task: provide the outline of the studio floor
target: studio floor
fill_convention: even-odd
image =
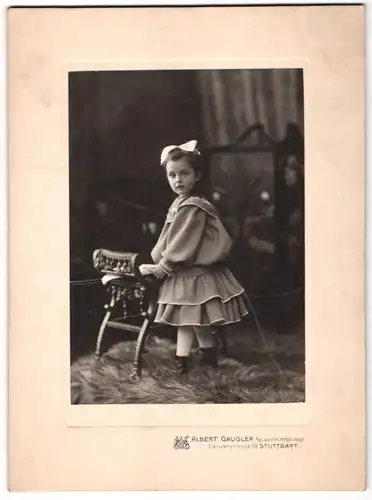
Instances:
[[[173,375],[171,369],[174,359],[176,330],[170,328],[154,336],[148,350],[144,355],[144,367],[141,379],[132,379],[135,342],[135,337],[116,330],[107,330],[102,347],[101,361],[94,360],[94,349],[102,311],[102,298],[99,287],[91,296],[85,291],[85,308],[81,309],[79,314],[71,315],[74,319],[71,346],[71,400],[72,404],[191,403],[212,403],[216,404],[231,403],[270,403],[305,402],[305,347],[302,321],[292,327],[292,331],[277,333],[273,327],[262,323],[260,332],[253,318],[249,318],[241,324],[230,327],[226,333],[228,351],[225,356],[221,351],[218,370],[203,366],[194,350],[190,358],[190,370],[188,376],[178,377]],[[73,304],[76,312],[78,303]]]

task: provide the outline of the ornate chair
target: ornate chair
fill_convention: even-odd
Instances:
[[[93,254],[93,264],[96,270],[103,276],[108,278],[102,281],[108,293],[109,299],[105,306],[106,311],[99,330],[96,345],[96,359],[101,359],[101,346],[104,334],[108,327],[122,330],[138,334],[134,360],[134,371],[137,376],[141,376],[142,368],[142,356],[151,335],[150,329],[158,327],[153,323],[156,314],[158,290],[160,282],[152,276],[142,276],[139,270],[139,266],[149,262],[143,255],[127,252],[118,252],[106,249],[96,249]],[[134,320],[140,320],[141,325],[136,325]]]
[[[127,252],[119,252],[106,249],[96,249],[93,254],[93,264],[96,270],[105,278],[102,282],[108,293],[109,300],[105,305],[106,312],[102,321],[97,338],[95,355],[98,361],[101,357],[101,346],[104,334],[107,328],[113,328],[138,334],[134,359],[134,374],[140,378],[142,371],[142,355],[148,347],[150,338],[154,330],[162,325],[154,324],[157,308],[157,301],[160,281],[152,276],[143,276],[139,271],[139,265],[151,263],[144,255]],[[223,328],[215,328],[213,332],[225,355],[227,354],[227,346]],[[136,320],[140,320],[141,325],[134,324]]]

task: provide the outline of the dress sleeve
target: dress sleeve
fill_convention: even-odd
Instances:
[[[172,272],[175,268],[181,264],[192,263],[204,234],[207,220],[207,214],[197,206],[184,206],[179,209],[169,229],[166,247],[162,253],[162,257],[159,264],[162,270],[168,274]]]

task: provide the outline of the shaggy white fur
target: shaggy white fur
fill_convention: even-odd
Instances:
[[[171,341],[163,339],[156,339],[144,357],[144,366],[142,378],[138,380],[132,378],[132,365],[135,342],[121,342],[114,346],[97,362],[92,355],[81,358],[71,366],[71,404],[87,404],[164,403],[168,404],[179,403],[199,404],[208,403],[220,404],[225,403],[266,403],[303,402],[305,398],[304,383],[304,376],[284,369],[285,381],[280,377],[276,369],[267,357],[256,357],[256,363],[247,365],[231,358],[221,358],[218,371],[201,365],[196,355],[191,358],[190,374],[186,377],[176,377],[170,372],[174,361],[175,347]]]

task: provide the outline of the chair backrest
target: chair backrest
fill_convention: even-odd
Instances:
[[[93,253],[93,265],[100,275],[106,275],[108,274],[117,276],[118,278],[125,279],[142,284],[147,289],[158,289],[159,284],[155,277],[149,276],[143,276],[138,269],[141,264],[146,264],[150,263],[147,255],[129,252],[123,252],[102,248],[100,249],[96,249]]]
[[[107,249],[96,249],[93,254],[93,264],[95,269],[101,274],[114,274],[120,276],[136,277],[136,258],[138,254],[127,252],[119,252]]]

